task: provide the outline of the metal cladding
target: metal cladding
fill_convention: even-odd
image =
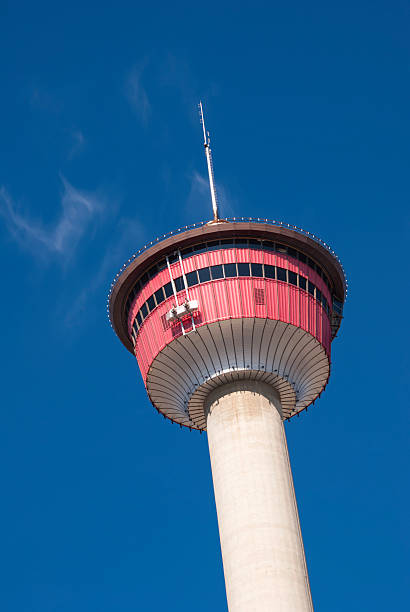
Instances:
[[[150,400],[158,411],[175,422],[191,428],[206,429],[205,399],[211,391],[222,384],[242,379],[251,379],[266,382],[279,393],[284,418],[290,418],[304,409],[316,399],[326,386],[330,372],[331,343],[340,325],[346,286],[343,270],[336,256],[316,240],[289,228],[250,222],[219,222],[186,231],[152,246],[125,268],[114,284],[109,303],[110,316],[114,329],[127,348],[135,353]]]

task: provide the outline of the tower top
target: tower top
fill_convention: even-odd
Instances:
[[[203,128],[204,144],[205,151],[207,163],[211,197],[213,209],[213,221],[218,223],[219,217],[218,202],[215,185],[213,167],[211,150],[210,145],[210,136],[208,131],[206,131],[202,102],[200,101],[199,105],[199,110],[201,123]]]

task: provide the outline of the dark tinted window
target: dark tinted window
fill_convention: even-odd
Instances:
[[[315,269],[315,264],[311,258],[307,257],[307,262],[309,266],[313,269]]]
[[[201,283],[202,283],[206,282],[210,280],[210,272],[209,268],[203,268],[198,271],[199,279]]]
[[[265,277],[268,278],[275,279],[275,266],[265,264],[264,269],[265,267]]]
[[[238,263],[238,276],[250,276],[250,274],[249,263]]]
[[[314,295],[315,285],[309,281],[308,282],[308,291],[313,297]]]
[[[145,286],[145,285],[148,281],[148,276],[149,275],[145,274],[141,277],[140,281],[141,285],[141,287]]]
[[[293,257],[296,258],[297,256],[297,251],[294,249],[290,247],[288,247],[288,254]]]
[[[136,319],[138,323],[139,327],[142,323],[142,318],[139,310],[136,316]]]
[[[226,240],[221,240],[221,248],[225,249],[234,248],[234,240],[232,239],[224,239]]]
[[[164,287],[163,286],[164,290],[166,298],[171,297],[169,296],[173,295],[173,291],[172,287],[171,282],[168,282]]]
[[[168,256],[169,262],[170,264],[174,263],[179,260],[178,254],[176,252]]]
[[[343,310],[343,306],[342,303],[334,298],[333,299],[333,309],[336,313],[341,315]]]
[[[237,238],[235,240],[235,244],[237,248],[247,248],[248,246],[248,241],[247,239]]]
[[[174,283],[176,288],[177,293],[178,292],[182,290],[183,290],[184,286],[182,276],[181,276],[174,279]]]
[[[155,307],[155,301],[153,296],[150,296],[147,301],[148,307],[151,312]]]
[[[211,266],[211,270],[212,278],[215,279],[223,278],[223,270],[222,265],[214,265],[216,266]]]
[[[148,275],[151,280],[158,272],[157,266],[155,265],[149,270]]]
[[[304,290],[306,290],[307,280],[306,278],[300,275],[299,276],[299,287],[303,289]]]
[[[224,264],[225,276],[226,277],[237,277],[236,264],[232,263],[226,263],[228,264]]]
[[[195,254],[197,254],[202,253],[206,251],[206,245],[203,243],[200,244],[193,247],[194,253]]]
[[[189,287],[198,284],[197,272],[196,270],[186,274],[187,283]]]
[[[289,270],[288,272],[288,276],[289,282],[290,283],[294,285],[297,285],[297,274],[294,272]]]
[[[259,240],[253,239],[249,239],[249,248],[254,249],[260,249],[261,247],[261,243]]]
[[[251,263],[251,275],[257,277],[263,277],[263,268],[262,264],[258,263]]]
[[[322,297],[322,295],[321,291],[317,288],[316,289],[316,299],[319,301],[321,301]]]
[[[308,262],[307,261],[307,260],[306,256],[302,253],[299,252],[299,260],[304,263]]]
[[[164,299],[163,288],[161,287],[160,289],[155,292],[155,297],[158,305],[164,301]]]
[[[287,253],[287,247],[284,245],[277,243],[276,244],[276,250],[281,253]]]
[[[158,267],[158,271],[160,271],[164,270],[167,266],[166,260],[161,260],[163,261],[159,262]]]
[[[207,243],[207,245],[208,251],[217,250],[221,248],[220,246],[220,242],[218,241],[214,241]]]
[[[181,256],[184,258],[192,256],[193,252],[193,249],[194,248],[190,247],[185,249],[181,252]]]
[[[148,313],[147,307],[145,302],[141,307],[141,309],[140,309],[143,319],[145,319]]]
[[[277,279],[286,282],[287,279],[286,274],[286,269],[279,267],[277,267]]]
[[[270,241],[263,241],[263,248],[266,250],[274,251],[275,249],[275,247],[274,242]]]

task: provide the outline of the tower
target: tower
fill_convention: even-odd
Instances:
[[[229,612],[298,612],[313,610],[306,564],[283,422],[301,413],[320,396],[329,379],[331,344],[340,326],[346,290],[344,271],[334,251],[316,236],[297,227],[266,219],[238,218],[220,219],[214,183],[209,138],[203,122],[204,146],[207,160],[214,216],[213,220],[184,227],[158,238],[135,253],[122,268],[113,281],[108,301],[108,312],[114,330],[125,347],[136,356],[149,398],[158,412],[180,426],[202,431],[207,430],[228,602]]]

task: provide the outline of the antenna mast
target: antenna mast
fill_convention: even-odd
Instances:
[[[204,145],[207,162],[209,180],[212,203],[213,209],[214,221],[219,221],[218,201],[215,186],[212,158],[210,146],[210,139],[209,132],[206,131],[203,110],[202,102],[200,101],[199,105],[200,117],[203,129],[204,141]]]

